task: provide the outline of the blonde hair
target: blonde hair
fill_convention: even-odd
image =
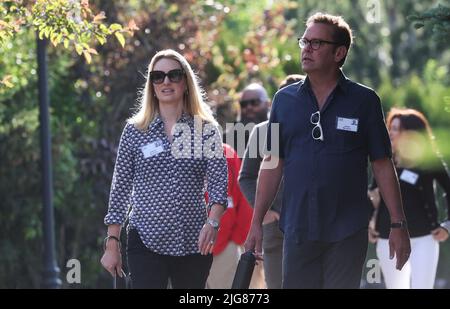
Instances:
[[[187,90],[184,96],[183,111],[192,116],[198,116],[205,121],[217,125],[217,123],[212,114],[211,108],[205,103],[206,95],[199,85],[198,78],[185,58],[177,52],[171,49],[168,49],[157,52],[152,58],[148,67],[147,80],[138,103],[138,110],[132,117],[128,119],[128,123],[133,124],[140,130],[143,131],[147,130],[150,124],[155,118],[159,111],[158,99],[156,97],[153,85],[150,80],[149,76],[155,65],[158,61],[164,58],[171,59],[178,62],[181,66],[185,73],[187,88]]]

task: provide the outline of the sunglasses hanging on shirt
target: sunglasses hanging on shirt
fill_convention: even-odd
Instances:
[[[323,141],[324,139],[323,135],[323,131],[320,122],[320,111],[311,114],[310,120],[311,124],[315,125],[312,130],[312,136],[314,140],[318,140]]]

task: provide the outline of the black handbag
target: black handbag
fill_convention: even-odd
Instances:
[[[241,255],[231,288],[234,289],[248,289],[250,284],[253,273],[254,267],[255,267],[256,259],[254,255],[251,251],[247,251]]]

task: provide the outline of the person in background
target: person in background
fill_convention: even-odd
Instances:
[[[263,261],[266,285],[270,289],[280,289],[282,285],[282,259],[283,235],[279,227],[279,217],[281,210],[283,190],[283,182],[282,180],[279,190],[271,207],[267,212],[263,220]],[[264,141],[267,133],[268,120],[256,125],[252,131],[246,149],[239,174],[239,183],[242,191],[252,207],[254,206],[258,174],[263,156]],[[279,90],[289,85],[300,81],[306,78],[302,75],[297,74],[293,74],[286,77],[279,85]]]
[[[126,124],[121,137],[111,187],[109,205],[104,221],[108,227],[104,253],[101,259],[102,266],[114,276],[122,274],[120,231],[130,205],[127,246],[127,257],[133,288],[167,288],[169,280],[173,288],[204,288],[213,259],[212,253],[220,223],[220,219],[227,206],[227,166],[223,151],[221,137],[215,120],[202,95],[202,91],[191,67],[184,57],[176,51],[168,49],[155,54],[148,67],[148,75],[139,110]],[[209,197],[209,204],[205,204],[205,183]]]
[[[417,110],[393,108],[389,113],[386,120],[392,145],[395,168],[399,176],[401,192],[405,214],[411,239],[411,256],[401,271],[395,268],[395,260],[389,259],[389,216],[385,202],[379,195],[377,186],[375,181],[370,192],[375,209],[375,219],[369,227],[369,240],[376,244],[376,250],[387,289],[394,289],[432,289],[434,285],[439,256],[439,243],[444,241],[449,237],[450,223],[448,216],[450,212],[450,180],[447,167],[439,157],[434,145],[432,132],[428,122],[424,115]],[[438,210],[436,204],[433,184],[436,180],[446,193],[447,207],[447,218],[441,224],[438,220]]]
[[[230,289],[232,284],[239,260],[240,256],[243,251],[243,244],[247,236],[250,225],[253,210],[252,209],[243,195],[240,189],[237,178],[241,164],[241,160],[237,156],[237,154],[231,146],[224,144],[223,145],[228,168],[228,207],[221,219],[221,226],[213,250],[214,259],[207,282],[206,287],[212,289]]]
[[[227,128],[224,137],[224,142],[232,146],[237,153],[239,158],[243,157],[250,133],[256,124],[260,123],[267,120],[270,105],[270,101],[268,97],[267,92],[263,86],[257,83],[251,83],[242,90],[239,101],[240,107],[240,120],[234,123],[233,128]]]

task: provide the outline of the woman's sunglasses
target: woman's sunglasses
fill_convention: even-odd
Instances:
[[[150,81],[154,84],[162,84],[164,81],[166,76],[168,77],[170,82],[177,83],[179,83],[182,79],[185,74],[185,73],[183,69],[174,69],[166,73],[162,71],[151,71],[150,74]]]

